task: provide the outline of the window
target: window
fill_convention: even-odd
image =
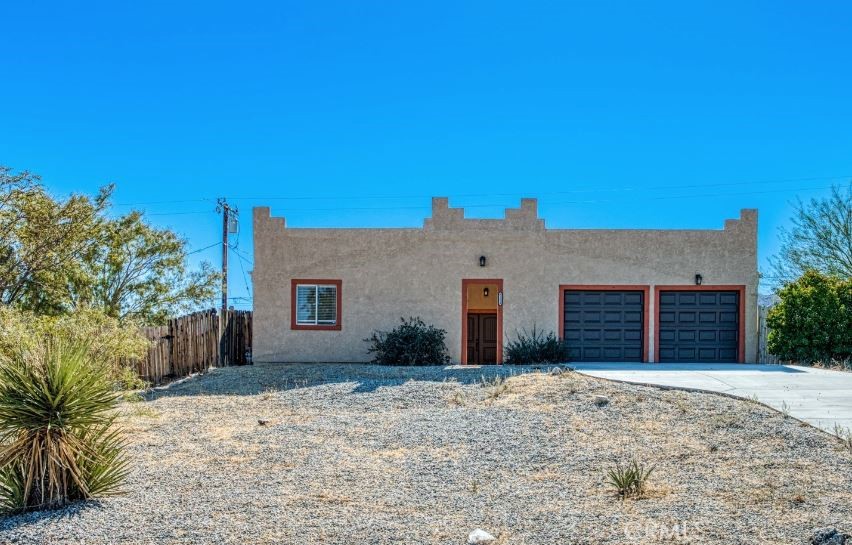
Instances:
[[[334,329],[339,330],[341,325],[341,280],[292,280],[292,292],[293,309],[291,315],[291,329]]]

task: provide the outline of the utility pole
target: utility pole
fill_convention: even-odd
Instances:
[[[228,241],[229,232],[236,229],[234,227],[238,209],[230,207],[225,198],[219,198],[217,202],[217,212],[223,213],[222,236],[222,292],[221,309],[223,317],[228,309],[228,250],[229,246]]]

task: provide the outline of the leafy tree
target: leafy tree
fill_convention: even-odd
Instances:
[[[113,190],[112,186],[103,187],[94,198],[80,195],[73,195],[64,200],[58,200],[49,195],[41,183],[39,177],[27,172],[14,173],[7,167],[0,166],[0,304],[21,306],[41,313],[56,314],[69,310],[71,302],[66,297],[69,282],[79,280],[82,261],[100,241],[103,211]]]
[[[782,229],[781,234],[782,245],[779,254],[773,258],[771,262],[775,275],[780,282],[789,282],[799,277],[807,270],[814,270],[826,275],[842,278],[852,278],[852,182],[844,189],[836,186],[832,188],[831,196],[823,199],[811,199],[807,204],[799,201],[791,230]]]
[[[767,340],[768,350],[783,359],[807,363],[831,360],[843,360],[852,357],[852,280],[840,280],[809,269],[796,281],[787,283],[778,293],[781,301],[768,312],[767,323],[770,329]]]
[[[104,222],[102,241],[85,259],[86,281],[75,286],[74,296],[76,300],[101,309],[109,316],[123,320],[130,319],[149,324],[163,323],[169,316],[179,315],[210,303],[217,292],[220,275],[205,261],[198,270],[189,271],[186,266],[187,242],[169,229],[158,229],[146,223],[140,212],[132,212],[124,216]]]
[[[61,315],[89,308],[98,310],[113,318],[151,324],[162,323],[168,316],[177,315],[209,303],[216,293],[219,276],[209,263],[202,263],[199,269],[190,271],[186,267],[187,242],[169,229],[158,229],[146,223],[138,211],[113,219],[107,217],[113,186],[104,186],[94,198],[75,194],[63,200],[52,197],[43,186],[39,177],[28,172],[15,173],[7,167],[0,166],[0,303],[31,311],[37,315]]]

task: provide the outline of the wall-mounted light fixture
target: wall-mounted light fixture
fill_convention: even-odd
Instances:
[[[483,295],[484,297],[488,297],[489,295],[489,289],[488,287],[484,287],[483,290]]]
[[[703,278],[701,274],[695,274],[695,285],[696,285],[700,286],[702,283],[703,282]]]
[[[486,265],[486,257],[484,256],[480,256],[479,259],[479,263],[480,267],[485,267]]]

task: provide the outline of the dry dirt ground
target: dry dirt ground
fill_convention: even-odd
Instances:
[[[473,528],[486,529],[503,544],[628,543],[805,543],[815,528],[831,525],[852,532],[852,454],[839,440],[756,403],[708,394],[686,393],[604,381],[569,372],[554,374],[532,368],[391,368],[361,365],[269,365],[218,370],[153,393],[147,401],[124,405],[133,469],[124,495],[45,514],[32,513],[0,521],[0,543],[69,543],[388,544],[392,543],[463,544]],[[654,467],[647,495],[641,499],[621,501],[606,483],[606,469],[632,458]],[[593,397],[605,395],[610,403],[599,407]]]

